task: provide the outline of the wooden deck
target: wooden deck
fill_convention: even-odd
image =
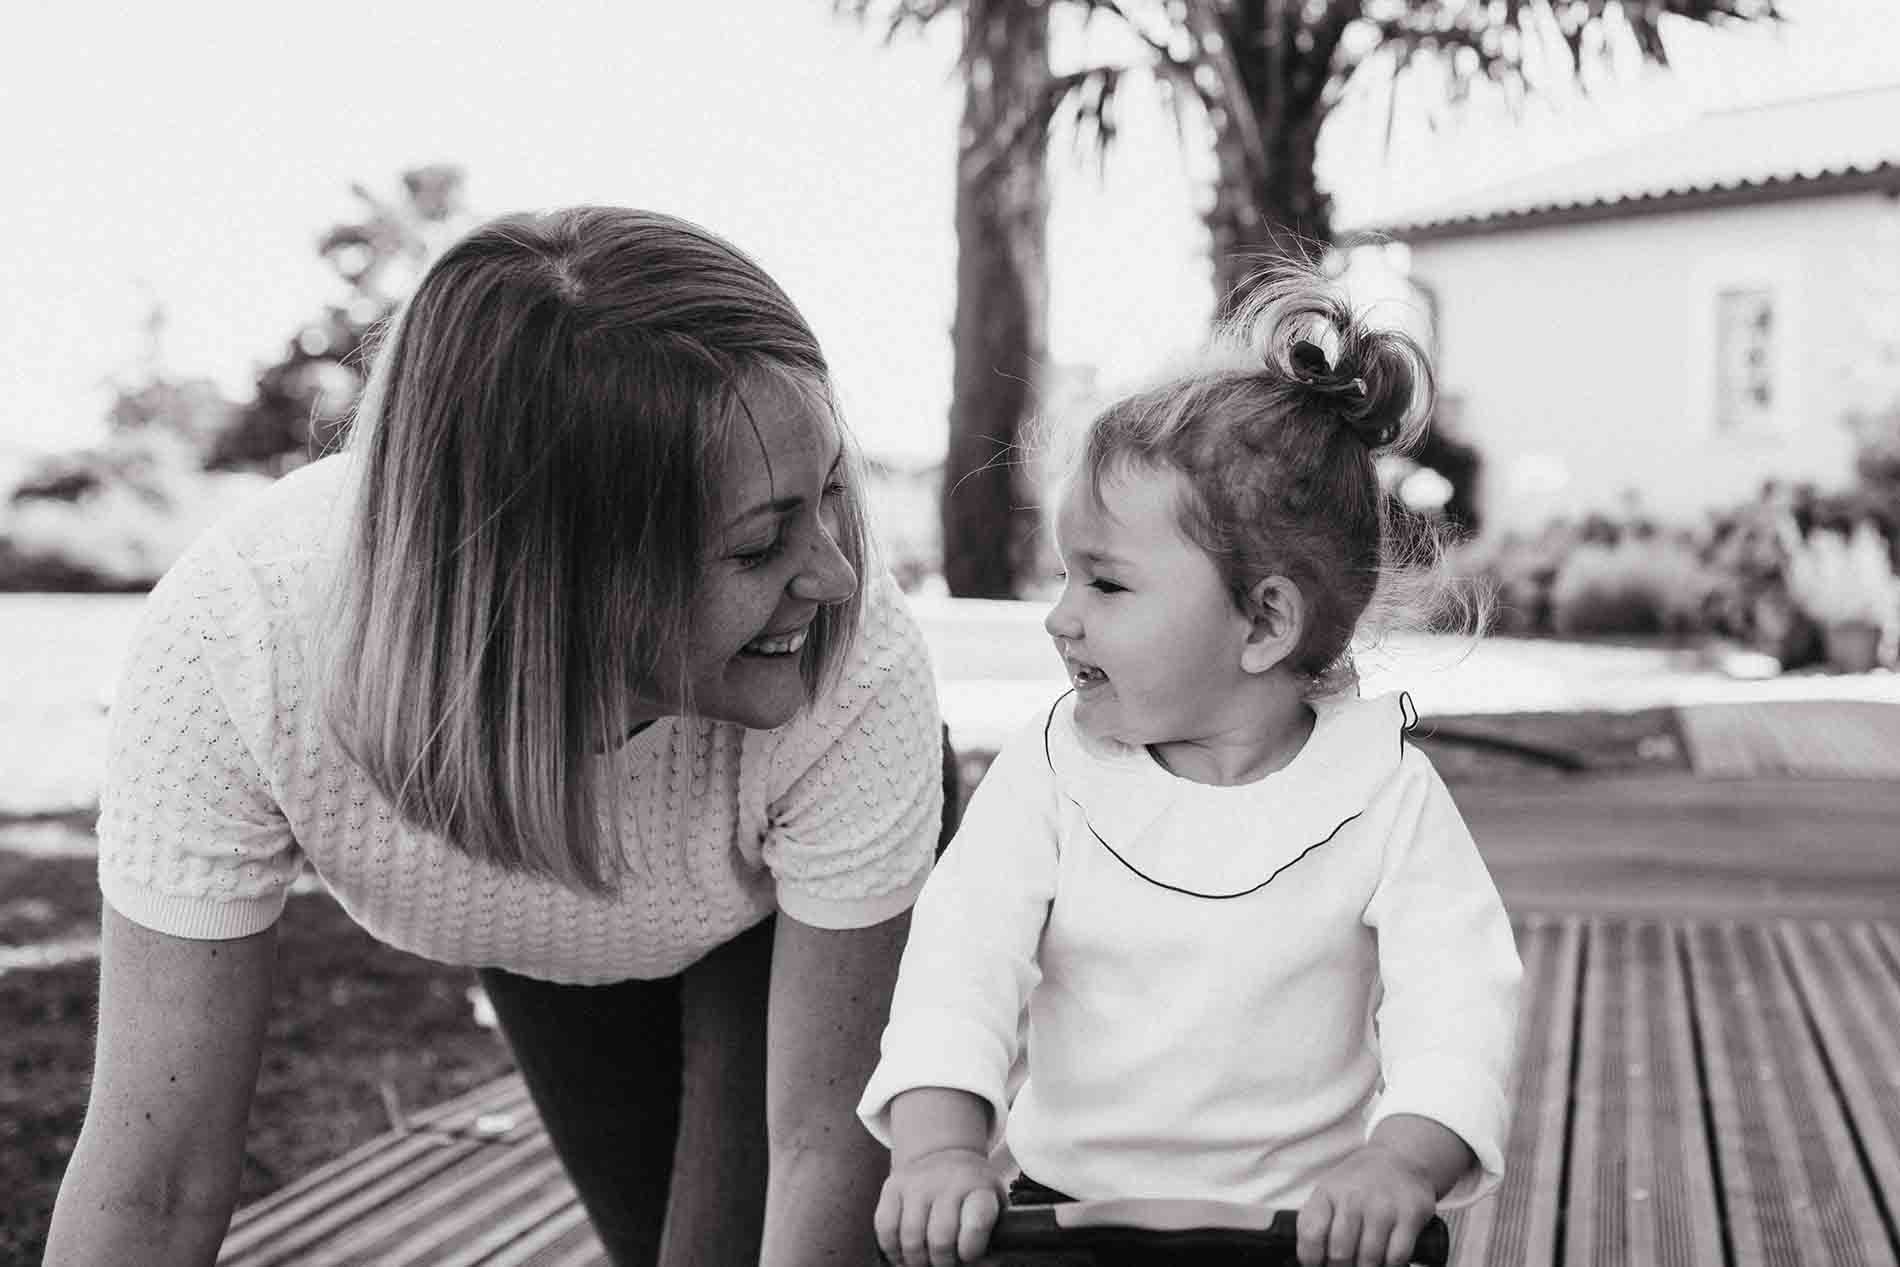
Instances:
[[[1506,1182],[1496,1197],[1452,1219],[1457,1267],[1875,1267],[1900,1260],[1900,925],[1883,920],[1686,921],[1532,914],[1516,925],[1527,972],[1521,1051]],[[385,1136],[238,1213],[219,1262],[235,1267],[301,1264],[450,1265],[525,1264],[566,1267],[605,1263],[517,1079],[509,1077],[416,1119],[407,1133]]]

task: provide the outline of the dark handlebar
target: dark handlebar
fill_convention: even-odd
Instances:
[[[1235,1218],[1206,1218],[1211,1203],[1124,1202],[1110,1203],[1079,1202],[1072,1205],[1015,1207],[1002,1211],[991,1238],[989,1252],[1038,1253],[1104,1251],[1124,1258],[1146,1253],[1175,1255],[1191,1261],[1195,1255],[1221,1256],[1224,1261],[1257,1261],[1264,1264],[1294,1264],[1297,1260],[1297,1211],[1283,1210],[1268,1212],[1234,1207]],[[1417,1237],[1411,1261],[1424,1267],[1445,1267],[1451,1242],[1447,1225],[1434,1216]]]

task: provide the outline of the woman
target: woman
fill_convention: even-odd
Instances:
[[[271,989],[276,920],[306,859],[353,917],[381,940],[436,960],[477,965],[552,1139],[616,1263],[854,1262],[864,1254],[884,1156],[854,1121],[854,1100],[874,1060],[909,908],[929,867],[942,805],[938,713],[923,643],[887,576],[870,577],[852,464],[815,337],[782,291],[747,257],[701,228],[649,212],[581,209],[498,221],[472,232],[431,267],[381,350],[347,451],[304,467],[194,546],[153,592],[117,701],[98,831],[104,911],[99,1036],[91,1104],[53,1216],[48,1263],[209,1263],[229,1221]]]

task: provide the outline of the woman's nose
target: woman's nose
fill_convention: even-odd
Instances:
[[[831,532],[822,530],[814,534],[815,538],[803,565],[793,578],[791,588],[793,594],[804,600],[827,604],[842,603],[857,591],[859,577]]]

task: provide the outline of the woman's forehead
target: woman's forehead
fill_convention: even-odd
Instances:
[[[842,435],[824,386],[787,371],[751,374],[739,390],[725,445],[724,461],[719,482],[722,520],[777,500],[781,495],[804,494],[803,482],[826,476],[842,454]]]

